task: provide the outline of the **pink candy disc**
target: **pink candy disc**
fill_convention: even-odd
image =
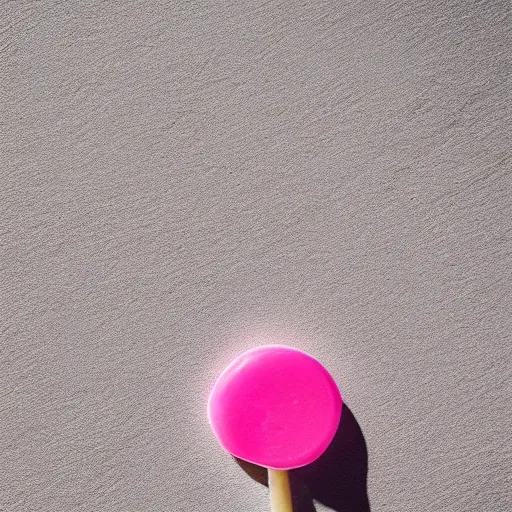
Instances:
[[[342,399],[337,386],[330,374],[317,360],[303,352],[289,347],[273,345],[254,348],[240,355],[225,369],[216,382],[209,398],[208,413],[211,426],[221,445],[233,455],[241,459],[272,469],[292,469],[309,464],[321,455],[333,439],[341,417]]]

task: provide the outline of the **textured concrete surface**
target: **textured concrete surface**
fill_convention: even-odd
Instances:
[[[215,443],[206,421],[205,400],[213,378],[234,354],[260,341],[284,340],[311,352],[332,370],[366,438],[369,457],[368,490],[372,511],[512,511],[511,445],[512,209],[510,80],[511,21],[508,1],[208,1],[3,1],[0,19],[1,98],[0,447],[0,511],[109,511],[115,512],[268,510],[266,489],[252,481]]]

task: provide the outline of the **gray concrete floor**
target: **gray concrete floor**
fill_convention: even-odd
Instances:
[[[264,1],[40,1],[1,2],[2,129],[0,133],[1,270],[0,277],[0,510],[11,512],[268,511],[267,492],[218,447],[206,421],[206,397],[215,376],[234,355],[256,343],[278,341],[295,345],[317,356],[335,376],[366,443],[368,458],[368,493],[372,512],[511,511],[511,225],[512,203],[510,111],[510,4],[505,1],[284,2]],[[350,474],[341,462],[330,478]]]

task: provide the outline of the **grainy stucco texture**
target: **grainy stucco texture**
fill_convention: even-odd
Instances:
[[[256,342],[282,340],[311,352],[331,370],[366,438],[369,458],[368,489],[372,512],[451,511],[511,512],[512,508],[511,448],[512,211],[510,75],[511,21],[509,1],[198,1],[130,0],[119,2],[1,1],[0,264],[0,510],[8,512],[268,511],[267,490],[254,482],[218,447],[207,425],[205,403],[213,378],[234,355]]]

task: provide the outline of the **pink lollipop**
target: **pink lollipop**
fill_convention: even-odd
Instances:
[[[341,395],[333,379],[326,369],[315,359],[301,351],[289,347],[273,345],[254,348],[237,357],[223,372],[216,382],[209,398],[208,413],[212,428],[221,445],[233,455],[239,458],[268,468],[272,510],[279,512],[292,511],[287,470],[307,465],[319,457],[332,441],[340,420],[342,404]]]

